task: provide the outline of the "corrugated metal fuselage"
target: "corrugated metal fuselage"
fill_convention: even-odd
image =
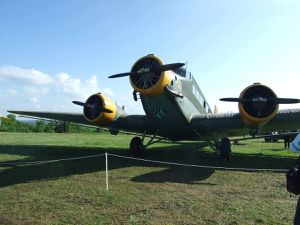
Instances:
[[[190,121],[193,115],[201,113],[202,115],[212,111],[211,110],[195,80],[182,78],[173,73],[174,78],[168,88],[171,92],[166,89],[164,93],[161,95],[153,97],[149,96],[141,95],[141,99],[145,113],[155,127],[158,135],[166,137],[172,140],[190,140],[199,139],[199,138],[190,126]],[[174,93],[178,93],[177,97]]]

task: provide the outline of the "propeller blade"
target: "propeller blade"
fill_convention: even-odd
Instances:
[[[256,99],[252,99],[234,98],[221,98],[220,101],[235,102],[245,103],[250,102],[272,102],[276,104],[291,104],[300,103],[300,99],[286,98],[281,98],[263,99],[259,99],[261,98]]]
[[[72,103],[80,106],[87,107],[93,109],[97,109],[102,112],[110,113],[114,112],[109,109],[99,106],[91,104],[87,104],[79,101],[72,101]]]
[[[243,103],[251,102],[253,100],[248,99],[238,98],[221,98],[220,101],[232,102],[236,102]]]
[[[72,101],[72,103],[77,105],[82,106],[84,107],[85,105],[85,103],[77,101]]]
[[[121,73],[109,76],[108,78],[118,78],[128,76],[139,74],[147,73],[152,72],[157,72],[159,73],[170,70],[174,70],[181,67],[185,65],[184,63],[171,63],[173,64],[168,64],[162,65],[148,69],[145,69],[145,71],[137,72],[131,72]]]
[[[286,98],[278,98],[274,99],[274,102],[280,104],[291,104],[300,103],[300,99]]]
[[[108,78],[118,78],[128,76],[137,74],[134,72],[127,72],[125,73],[121,73],[109,76]]]
[[[100,107],[98,108],[103,112],[110,113],[114,112],[111,110],[106,108]]]
[[[184,63],[173,63],[171,64],[166,64],[162,65],[152,68],[151,67],[151,71],[158,72],[162,72],[170,70],[174,70],[179,68],[185,65]]]

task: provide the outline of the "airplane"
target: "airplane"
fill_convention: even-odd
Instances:
[[[259,83],[255,83],[245,88],[238,98],[222,98],[221,101],[238,103],[239,113],[213,113],[211,108],[191,72],[187,71],[183,63],[164,64],[162,60],[153,54],[149,54],[136,61],[129,72],[112,75],[108,78],[129,77],[130,83],[133,89],[133,100],[141,102],[146,115],[127,115],[123,107],[119,106],[102,93],[96,93],[90,96],[85,102],[73,101],[73,103],[83,107],[83,113],[73,113],[9,110],[10,113],[38,118],[43,118],[97,126],[108,128],[112,134],[116,134],[120,131],[132,132],[140,134],[132,138],[129,146],[130,154],[137,156],[141,156],[146,147],[163,139],[174,141],[188,140],[205,141],[211,148],[215,149],[219,140],[223,138],[239,136],[248,134],[253,135],[280,130],[291,130],[300,128],[300,109],[294,109],[278,110],[280,104],[287,104],[300,103],[300,99],[288,98],[278,98],[272,89]],[[144,143],[146,136],[151,138],[148,143]]]
[[[1,115],[0,113],[0,126],[2,123],[2,121],[9,121],[9,118],[6,117]]]

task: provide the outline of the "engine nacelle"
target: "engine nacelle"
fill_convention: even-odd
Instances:
[[[142,73],[135,75],[130,75],[130,81],[131,85],[136,92],[138,92],[143,95],[153,96],[157,96],[162,94],[166,85],[170,85],[171,83],[171,75],[169,71],[166,71],[162,72],[150,72]],[[163,63],[161,59],[157,57],[152,54],[150,54],[137,60],[133,66],[132,67],[131,72],[136,72],[138,71],[143,72],[156,66],[163,65]]]
[[[98,93],[90,96],[86,101],[85,105],[83,109],[83,113],[86,120],[99,126],[104,126],[109,124],[116,120],[117,111],[117,107],[115,103],[113,102],[107,97],[100,93]]]
[[[266,86],[259,83],[254,83],[253,85],[249,86],[242,91],[239,98],[242,99],[247,99],[247,101],[243,101],[239,102],[238,106],[241,118],[249,125],[262,125],[268,122],[275,117],[279,107],[278,103],[273,101],[269,101],[269,99],[276,99],[277,97],[273,90]]]

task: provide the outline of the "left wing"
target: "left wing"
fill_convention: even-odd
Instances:
[[[288,98],[279,98],[272,89],[259,83],[255,83],[247,87],[243,90],[238,98],[222,98],[221,101],[233,102],[237,102],[238,104],[239,113],[220,114],[216,114],[194,115],[191,120],[191,125],[193,129],[207,139],[216,140],[223,137],[238,136],[248,134],[253,136],[264,132],[286,130],[292,130],[300,128],[300,109],[278,110],[280,104],[289,104],[300,103],[300,99]]]
[[[300,128],[300,109],[289,109],[287,110],[279,110],[275,117],[272,120],[265,124],[260,126],[256,126],[247,124],[240,115],[240,113],[211,114],[202,114],[194,115],[191,121],[191,127],[205,137],[211,140],[216,140],[222,137],[227,137],[238,136],[242,135],[262,133],[266,132],[282,130],[292,130]]]

